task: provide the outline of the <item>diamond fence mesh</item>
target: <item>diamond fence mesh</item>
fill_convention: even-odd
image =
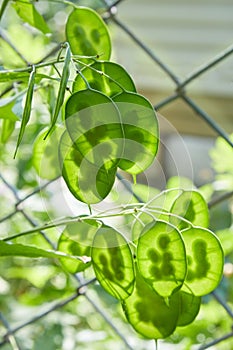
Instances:
[[[73,320],[74,327],[78,327],[77,323],[81,323],[81,330],[90,327],[97,328],[99,332],[96,339],[97,343],[106,338],[106,334],[103,335],[98,327],[98,322],[101,327],[107,328],[107,337],[111,337],[107,344],[108,348],[119,349],[153,348],[154,344],[140,340],[135,340],[135,337],[123,321],[118,319],[116,315],[118,310],[117,305],[112,305],[108,300],[103,303],[101,299],[102,295],[100,291],[93,293],[93,289],[96,279],[91,276],[79,274],[72,276],[61,276],[61,284],[70,283],[70,287],[64,296],[62,286],[60,292],[54,290],[52,297],[47,300],[41,298],[42,307],[39,302],[40,298],[39,292],[34,291],[40,286],[40,282],[35,283],[32,292],[38,300],[38,306],[33,307],[33,316],[30,315],[31,309],[18,305],[16,301],[11,307],[3,306],[4,302],[9,302],[8,294],[17,300],[27,287],[19,283],[19,290],[17,284],[17,278],[8,285],[3,279],[0,281],[3,298],[1,304],[0,321],[2,325],[0,344],[0,348],[7,349],[36,349],[41,349],[46,343],[37,342],[35,346],[30,344],[28,332],[32,332],[32,336],[35,340],[41,331],[45,332],[42,321],[48,319],[53,323],[64,321],[70,325],[66,327],[66,339],[75,335],[70,330],[73,321],[67,322],[66,318],[72,313],[72,309],[77,309],[77,313],[81,313],[79,320]],[[31,192],[25,193],[16,185],[19,180],[13,172],[13,166],[5,166],[0,174],[2,198],[0,224],[2,237],[9,228],[15,227],[18,237],[20,237],[19,229],[22,229],[22,236],[25,236],[25,231],[29,233],[36,232],[39,241],[45,240],[46,246],[56,250],[54,237],[59,233],[53,231],[55,225],[50,228],[44,226],[45,217],[40,217],[39,208],[36,216],[33,206],[38,206],[53,190],[53,181],[47,182],[36,188]],[[154,106],[157,111],[179,99],[183,101],[206,123],[214,130],[216,137],[220,136],[233,148],[233,143],[229,135],[220,124],[194,101],[187,91],[189,85],[225,60],[232,59],[233,51],[233,46],[228,47],[182,80],[163,62],[163,58],[156,55],[156,50],[146,45],[117,14],[116,8],[121,5],[122,0],[118,0],[107,9],[104,14],[106,21],[124,32],[137,47],[138,51],[143,51],[173,82],[175,87],[173,92]],[[233,343],[233,332],[230,326],[225,333],[219,334],[214,319],[210,319],[208,327],[212,328],[212,338],[204,335],[204,329],[200,334],[194,347],[186,345],[183,349],[230,349]],[[233,317],[232,304],[228,303],[220,289],[212,293],[208,299],[214,299],[218,306],[217,311],[226,319],[226,323],[233,326]],[[220,203],[228,200],[233,196],[233,191],[229,191],[210,201],[209,206],[210,210]],[[66,341],[66,345],[58,339],[55,345],[48,342],[47,349],[73,349],[75,345]],[[173,339],[173,343],[167,344],[161,341],[161,349],[182,349],[177,339]],[[61,333],[61,329],[48,329],[54,338]],[[81,349],[93,348],[93,344],[89,345],[84,343],[77,347]],[[25,268],[26,273],[30,274],[30,268],[26,269],[22,262],[22,272]],[[9,261],[5,260],[3,268],[8,269]],[[125,191],[130,190],[125,182]],[[14,278],[14,273],[11,268],[11,278]],[[46,270],[48,280],[50,273]],[[48,283],[48,288],[54,287]],[[51,337],[46,332],[46,338]],[[97,325],[94,321],[95,316],[97,320]],[[117,175],[121,181],[121,175]],[[22,338],[27,340],[23,343]],[[54,273],[50,274],[55,278]]]

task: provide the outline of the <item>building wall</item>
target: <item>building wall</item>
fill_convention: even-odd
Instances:
[[[232,18],[233,10],[233,0],[200,0],[190,1],[178,0],[174,1],[170,0],[161,1],[147,0],[124,0],[119,4],[117,17],[122,22],[127,25],[134,34],[157,55],[160,60],[164,63],[182,80],[199,67],[213,58],[232,44],[233,22]],[[228,132],[233,132],[233,101],[232,97],[233,85],[233,55],[231,55],[187,86],[187,94],[191,97]],[[140,92],[147,96],[155,106],[163,99],[174,92],[175,85],[169,77],[118,27],[112,23],[111,27],[114,39],[114,56],[117,61],[125,66],[132,75]],[[162,108],[158,111],[177,128],[179,132],[187,134],[206,135],[210,136],[214,134],[210,128],[180,99],[167,106]]]

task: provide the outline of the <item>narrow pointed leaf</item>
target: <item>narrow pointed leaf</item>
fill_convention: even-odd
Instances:
[[[175,330],[179,314],[179,306],[180,300],[177,292],[170,297],[168,302],[154,291],[137,272],[136,277],[136,284],[133,292],[127,299],[123,301],[122,306],[127,319],[136,331],[145,337],[151,339],[158,339],[165,338],[172,334]]]
[[[175,227],[165,222],[157,220],[146,226],[138,240],[137,253],[137,260],[139,272],[148,284],[160,295],[164,297],[168,297],[181,288],[185,279],[187,269],[185,247],[181,234]]]
[[[130,76],[122,66],[116,63],[107,61],[98,61],[87,67],[82,70],[82,74],[88,82],[91,88],[103,92],[106,96],[112,97],[122,92],[122,88],[129,91],[136,92],[136,89],[133,81]],[[73,86],[73,92],[84,90],[86,89],[86,85],[81,75],[79,73],[75,79]]]
[[[45,137],[46,138],[51,131],[55,125],[58,118],[59,113],[64,101],[65,95],[66,90],[70,72],[70,68],[69,67],[71,58],[71,54],[69,45],[67,43],[67,46],[64,64],[59,87],[58,94],[56,101],[55,108],[52,118],[51,124],[49,129]]]
[[[153,107],[148,100],[141,95],[130,92],[123,92],[113,98],[121,114],[122,123],[124,132],[125,142],[124,149],[119,166],[123,170],[127,171],[129,173],[134,175],[142,172],[150,166],[154,160],[158,149],[159,137],[158,124],[156,114]]]
[[[0,10],[0,21],[3,15],[10,0],[3,0]]]
[[[81,257],[77,256],[70,256],[58,251],[47,250],[35,247],[35,246],[26,245],[22,244],[5,242],[4,241],[0,241],[0,257],[13,256],[18,256],[30,258],[53,258],[73,260],[76,261],[77,259],[81,261],[83,260]]]
[[[12,102],[12,99],[2,99],[0,102],[0,119],[8,119],[15,122],[16,121],[20,120],[19,119],[13,111],[13,108],[16,102],[14,99]]]
[[[20,18],[25,22],[29,24],[43,33],[46,34],[50,32],[50,30],[44,19],[41,15],[36,9],[33,3],[32,3],[27,0],[23,0],[25,1],[15,1],[12,5],[15,9]]]
[[[25,104],[23,114],[21,125],[18,138],[15,152],[14,157],[15,157],[19,146],[22,140],[27,124],[28,123],[30,118],[32,101],[34,88],[35,78],[36,71],[34,65],[32,71],[30,74],[28,85],[28,90],[27,92]]]
[[[28,81],[30,74],[29,72],[25,72],[11,71],[7,71],[4,70],[0,71],[0,81],[1,83],[6,82],[21,80]]]
[[[210,293],[219,285],[222,276],[224,261],[224,254],[219,239],[209,230],[198,227],[193,227],[182,231],[182,235],[184,240],[187,257],[188,266],[187,275],[182,290],[188,293],[191,293],[196,296],[201,296]]]
[[[111,42],[109,33],[106,25],[100,16],[96,12],[89,8],[85,7],[80,7],[76,9],[69,15],[66,26],[66,36],[71,48],[72,53],[76,55],[85,56],[95,56],[99,57],[104,60],[109,60],[111,55]],[[87,61],[86,58],[82,60]]]
[[[126,299],[132,293],[134,286],[134,269],[132,253],[128,244],[124,237],[119,232],[108,226],[104,226],[98,230],[94,238],[92,250],[91,254],[93,267],[97,278],[102,287],[110,294],[116,298],[122,300]]]

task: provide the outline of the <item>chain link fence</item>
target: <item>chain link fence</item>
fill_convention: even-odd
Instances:
[[[12,314],[9,317],[3,309],[0,313],[0,321],[2,325],[0,343],[0,348],[17,350],[24,349],[22,342],[18,341],[18,333],[23,333],[25,329],[54,314],[56,317],[63,318],[62,309],[69,304],[71,309],[76,301],[82,298],[82,303],[92,307],[92,312],[102,319],[103,324],[115,334],[113,339],[119,338],[118,345],[113,344],[113,349],[120,349],[153,348],[152,343],[134,339],[136,338],[123,321],[119,321],[108,309],[110,304],[102,305],[100,296],[99,299],[92,295],[92,288],[95,283],[95,279],[91,277],[77,275],[72,277],[73,281],[76,285],[76,291],[63,297],[59,295],[56,301],[44,304],[43,311],[40,310],[31,317],[26,310],[26,317],[22,308],[19,311],[21,316]],[[130,28],[127,23],[124,23],[118,15],[116,9],[124,1],[118,0],[114,4],[108,5],[108,9],[104,14],[106,21],[124,32],[137,47],[138,51],[143,51],[152,61],[156,65],[171,79],[174,84],[174,91],[155,105],[155,110],[160,111],[165,106],[171,104],[176,100],[181,99],[190,108],[206,123],[214,130],[216,136],[220,136],[233,148],[233,143],[228,134],[221,125],[216,122],[212,116],[199,106],[189,94],[187,89],[192,82],[198,79],[212,68],[214,68],[224,60],[232,59],[233,51],[233,45],[228,47],[182,80],[172,69],[164,63],[163,58],[156,55],[156,50],[146,45]],[[4,215],[0,217],[0,222],[2,229],[2,233],[8,226],[8,222],[20,221],[24,222],[28,232],[39,232],[41,237],[51,248],[56,249],[50,236],[46,230],[40,230],[41,221],[34,217],[30,211],[30,207],[38,201],[42,201],[43,196],[46,196],[46,191],[50,191],[53,181],[48,182],[37,188],[32,192],[25,194],[12,184],[14,177],[11,173],[12,169],[9,167],[7,175],[1,172],[0,176],[1,184],[1,191],[7,194],[7,211]],[[233,332],[231,328],[229,331],[213,339],[205,339],[202,345],[196,345],[195,349],[199,350],[208,349],[229,349],[228,340],[233,338]],[[209,297],[215,300],[223,311],[224,318],[228,318],[233,327],[233,316],[232,305],[229,305],[217,290]],[[233,194],[232,190],[210,201],[209,206],[210,210],[221,202],[229,199]],[[180,344],[164,344],[161,340],[161,348],[172,349],[181,349]],[[226,347],[219,348],[217,344],[226,344]],[[13,323],[14,317],[18,320],[17,324]],[[80,346],[80,349],[89,348],[88,347]],[[68,350],[68,345],[63,347]],[[210,325],[213,320],[209,320]],[[62,348],[57,345],[57,349]],[[51,346],[50,350],[55,348]]]

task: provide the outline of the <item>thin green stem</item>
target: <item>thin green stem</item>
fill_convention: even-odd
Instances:
[[[92,67],[92,64],[87,64],[77,59],[76,58],[76,62],[82,65],[86,68],[90,69],[98,74],[99,74],[107,78],[116,84],[121,90],[125,92],[126,91],[127,91],[120,83],[110,76],[104,72],[96,69],[97,68]],[[77,72],[80,74],[80,71]]]
[[[149,208],[147,207],[148,210],[144,210],[141,212],[144,212],[153,217],[150,212],[155,213],[161,215],[170,216],[168,217],[173,217],[186,223],[190,226],[193,227],[195,227],[195,225],[193,225],[190,221],[179,215],[165,211],[166,210],[160,210]]]
[[[82,70],[80,70],[76,68],[76,72],[80,75],[83,80],[85,84],[87,89],[92,90],[92,89],[88,81],[81,71]]]
[[[113,213],[108,210],[98,214],[92,214],[88,216],[82,216],[70,218],[66,218],[60,221],[49,222],[44,225],[40,226],[36,226],[29,230],[18,233],[14,235],[3,238],[3,241],[9,241],[20,237],[29,235],[34,233],[43,231],[48,229],[66,225],[70,223],[78,222],[92,219],[95,220],[99,220],[107,218],[119,217],[127,215],[135,215],[135,208],[128,209],[123,209],[119,212]],[[153,217],[152,212],[161,215],[165,215],[170,216],[185,222],[189,225],[193,227],[192,223],[186,219],[178,215],[166,211],[161,208],[161,210],[155,209],[155,207],[144,207],[140,208],[136,208],[137,212],[142,213],[146,213]],[[139,204],[139,206],[141,205],[143,204]]]
[[[114,213],[116,214],[111,213],[103,215],[92,215],[80,217],[71,218],[63,220],[59,222],[56,222],[48,223],[44,225],[35,227],[29,230],[21,232],[11,236],[6,237],[1,240],[5,241],[9,241],[13,239],[32,234],[38,232],[43,231],[48,229],[66,225],[70,223],[78,222],[87,220],[94,219],[98,220],[111,217],[119,217],[123,215],[131,215],[136,212],[132,209],[124,212],[118,213]]]

